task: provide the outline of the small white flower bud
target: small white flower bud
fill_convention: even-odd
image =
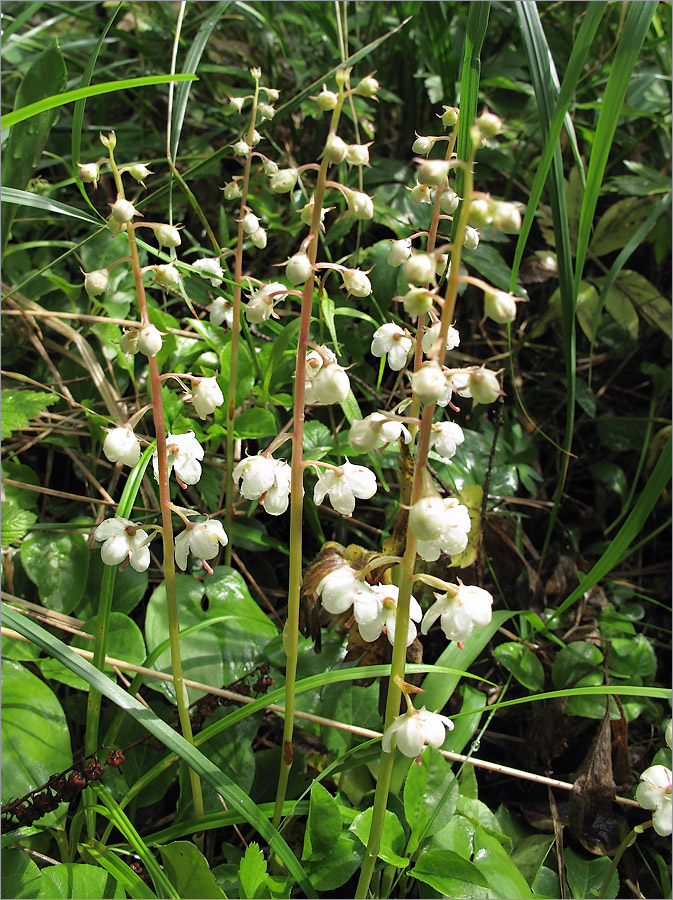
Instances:
[[[251,235],[260,228],[260,222],[257,216],[256,216],[251,212],[247,212],[241,221],[241,223],[243,230],[246,234]]]
[[[110,280],[110,276],[107,269],[95,270],[89,273],[85,273],[84,287],[86,292],[89,296],[98,296],[104,293],[108,290]]]
[[[301,210],[300,216],[302,223],[308,226],[311,226],[315,202],[313,197]],[[320,226],[324,223],[325,216],[328,211],[326,208],[321,208],[320,217]]]
[[[492,217],[491,205],[488,199],[483,197],[477,197],[471,200],[469,208],[469,222],[474,227],[482,227],[491,223]]]
[[[376,95],[380,87],[379,82],[372,76],[367,76],[358,83],[355,89],[355,93],[361,96],[370,98]]]
[[[137,164],[129,167],[128,171],[132,178],[138,182],[142,183],[144,179],[153,173],[143,164]]]
[[[244,140],[240,140],[235,142],[232,148],[235,155],[243,157],[247,157],[249,154],[251,149],[248,143]]]
[[[304,252],[300,251],[294,255],[287,261],[285,275],[293,286],[304,283],[310,278],[313,271],[308,255]]]
[[[402,299],[405,311],[409,316],[414,317],[427,313],[433,306],[435,295],[426,289],[422,288],[413,288],[407,294],[403,295]]]
[[[255,129],[252,133],[251,138],[251,146],[254,147],[258,145],[262,139],[262,135]]]
[[[271,104],[263,103],[258,105],[257,109],[258,119],[260,123],[266,120],[271,120],[275,115],[275,111]]]
[[[294,168],[289,168],[279,171],[271,176],[269,183],[270,189],[275,193],[281,194],[291,192],[294,188],[298,179],[298,171]]]
[[[274,300],[262,291],[254,293],[244,308],[247,321],[251,324],[259,324],[266,321],[271,317],[274,307]]]
[[[412,244],[411,239],[403,239],[392,241],[387,260],[388,265],[396,268],[400,266],[411,256],[412,250]]]
[[[455,107],[443,106],[444,112],[440,117],[443,125],[446,127],[453,127],[457,123],[458,119],[459,110]]]
[[[226,184],[223,190],[223,194],[225,199],[230,201],[233,200],[240,199],[242,195],[240,187],[237,181],[233,181]]]
[[[112,131],[106,136],[100,131],[99,136],[100,140],[104,147],[109,150],[114,150],[116,146],[116,135],[114,131]]]
[[[324,155],[330,163],[337,164],[341,162],[346,158],[348,150],[347,144],[337,134],[331,134],[327,140],[324,151]]]
[[[346,159],[349,164],[355,166],[364,166],[369,165],[369,144],[354,144],[348,146],[348,150]]]
[[[267,97],[270,102],[275,102],[279,99],[280,93],[277,89],[264,86],[260,86],[260,91],[264,91]]]
[[[412,203],[432,203],[432,198],[430,195],[430,187],[426,184],[417,184],[412,187],[409,197]]]
[[[342,402],[348,397],[350,390],[350,383],[348,375],[344,369],[336,363],[328,363],[322,367],[312,381],[313,397],[315,402],[328,405]]]
[[[181,237],[178,228],[172,225],[166,224],[159,224],[154,229],[155,237],[160,247],[165,247],[172,248],[181,245]]]
[[[487,369],[481,368],[470,375],[469,382],[469,389],[472,397],[476,403],[487,405],[496,401],[503,394],[499,382],[495,373]]]
[[[266,159],[263,165],[263,170],[265,175],[270,176],[277,174],[279,172],[279,168],[278,164],[274,160]]]
[[[349,191],[347,194],[348,209],[357,219],[366,220],[373,218],[374,210],[372,198],[363,192]]]
[[[79,163],[78,168],[77,177],[84,183],[93,183],[96,188],[97,186],[100,175],[100,169],[98,163],[84,164]]]
[[[423,402],[428,403],[435,402],[442,397],[447,388],[446,378],[441,367],[434,361],[424,365],[411,376],[412,386],[413,391],[419,398]]]
[[[241,97],[230,97],[228,103],[225,108],[225,112],[241,112],[245,102],[245,98]]]
[[[451,163],[447,160],[426,160],[420,164],[417,174],[418,183],[426,185],[442,186],[447,178]]]
[[[435,540],[445,531],[447,518],[444,501],[440,496],[420,498],[411,508],[409,514],[409,526],[416,537],[420,540]]]
[[[343,285],[349,294],[362,298],[369,296],[372,292],[371,282],[365,273],[357,269],[345,269],[342,273]]]
[[[496,115],[485,110],[477,119],[475,123],[484,138],[496,137],[502,130],[502,120]]]
[[[267,244],[267,235],[266,230],[260,227],[249,237],[256,248],[260,249],[264,249]]]
[[[466,226],[463,241],[463,246],[469,250],[476,250],[479,244],[479,232],[474,228],[468,225]]]
[[[112,216],[119,223],[129,223],[135,215],[139,215],[133,204],[129,201],[121,197],[119,197],[111,206]]]
[[[138,329],[133,329],[123,333],[119,343],[120,345],[120,349],[127,355],[134,355],[139,351],[138,340]]]
[[[502,201],[495,201],[493,204],[493,215],[492,222],[495,227],[507,234],[514,234],[519,232],[522,224],[521,212],[516,204]]]
[[[409,257],[403,264],[403,277],[411,284],[417,286],[422,286],[429,283],[434,279],[436,270],[436,261],[433,255],[418,253]]]
[[[140,329],[138,333],[138,349],[148,357],[154,357],[160,352],[162,345],[162,338],[160,333],[156,327],[151,324],[147,324]]]
[[[322,90],[315,99],[318,106],[321,111],[330,111],[336,108],[338,100],[337,94],[325,88]]]
[[[175,266],[171,264],[167,264],[163,265],[158,265],[153,268],[157,282],[164,287],[171,287],[175,285],[179,282],[180,276],[179,272]]]
[[[126,426],[120,426],[109,431],[104,441],[103,448],[104,454],[108,460],[115,463],[119,461],[131,467],[135,465],[140,458],[141,452],[140,443],[130,427]]]
[[[487,317],[498,323],[503,324],[513,322],[516,316],[516,304],[517,298],[510,293],[494,289],[489,291],[484,291],[484,312]]]
[[[213,411],[224,403],[224,398],[223,393],[217,382],[216,376],[206,378],[201,378],[194,386],[192,390],[192,400],[194,408],[201,419],[205,419],[207,415],[212,413]]]
[[[455,212],[459,205],[460,199],[457,193],[448,187],[446,190],[442,192],[439,198],[439,203],[441,211],[447,215],[451,215]]]
[[[430,136],[421,136],[417,134],[416,139],[412,146],[412,150],[414,153],[426,155],[431,151],[437,139]]]

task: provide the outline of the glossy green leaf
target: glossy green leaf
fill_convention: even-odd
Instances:
[[[404,787],[404,810],[407,823],[411,829],[411,835],[405,852],[410,856],[414,854],[425,838],[441,830],[455,812],[458,789],[458,783],[449,763],[438,750],[426,746],[422,753],[420,766],[412,763],[409,768]]]
[[[610,867],[611,861],[607,856],[595,859],[586,859],[580,856],[568,847],[564,854],[564,859],[567,881],[572,893],[573,900],[581,900],[585,898],[597,896]],[[619,877],[616,870],[602,896],[611,900],[619,895]]]
[[[32,419],[36,417],[48,407],[57,402],[58,398],[54,395],[46,392],[7,389],[1,391],[1,424],[0,437],[4,439],[10,437],[12,433],[26,427]]]
[[[568,644],[556,654],[552,667],[552,681],[555,687],[560,688],[571,685],[584,675],[602,664],[603,654],[598,647],[588,642],[576,641]]]
[[[319,892],[333,891],[345,884],[358,869],[361,865],[364,854],[364,849],[360,841],[353,835],[347,832],[340,834],[333,846],[329,855],[309,864],[308,868],[313,883]]]
[[[22,543],[20,553],[22,563],[27,575],[37,586],[41,602],[48,608],[67,615],[76,610],[80,602],[86,585],[90,552],[83,536],[79,534],[51,534],[43,532],[33,532]]]
[[[526,881],[512,860],[509,851],[491,834],[483,826],[478,826],[475,832],[474,843],[474,863],[486,880],[495,897],[515,897],[519,900],[534,900],[534,897]]]
[[[106,655],[113,658],[120,659],[138,665],[142,665],[147,657],[143,635],[137,624],[128,616],[119,612],[111,612],[106,628]],[[97,615],[84,622],[80,630],[95,636],[97,624]],[[91,649],[93,642],[77,636],[73,639],[72,646],[84,649]],[[111,673],[112,667],[108,665],[106,669]]]
[[[22,849],[7,848],[2,851],[2,866],[0,870],[0,877],[1,893],[3,897],[18,900],[32,900],[38,896],[41,885],[41,870],[33,860]]]
[[[483,896],[483,888],[488,888],[488,882],[478,867],[451,850],[444,850],[434,849],[421,854],[414,868],[410,870],[409,875],[429,885],[445,896],[454,897],[470,897]],[[482,889],[482,893],[473,893],[468,886],[476,886]],[[464,889],[471,891],[465,894]],[[460,883],[465,883],[465,888]]]
[[[62,898],[82,900],[98,900],[102,897],[107,882],[108,874],[105,869],[84,863],[66,863],[55,866],[47,866],[42,871],[42,885],[38,900],[58,900]]]
[[[252,900],[260,895],[260,890],[267,877],[267,863],[259,846],[255,841],[248,845],[240,864],[238,876],[241,889],[241,897]]]
[[[342,819],[337,802],[333,796],[316,780],[311,787],[309,812],[304,839],[304,846],[302,859],[321,859],[333,853],[335,845],[341,833]]]
[[[402,825],[394,813],[386,809],[378,856],[386,862],[399,868],[406,868],[409,862],[408,858],[404,856],[405,837]],[[350,829],[366,847],[368,842],[372,819],[373,807],[372,807],[357,815],[351,824]]]
[[[234,419],[234,427],[235,437],[239,439],[261,439],[278,433],[278,426],[276,422],[276,418],[271,410],[259,407],[254,407],[244,411]]]
[[[493,650],[493,657],[525,687],[538,691],[544,687],[544,671],[541,663],[535,654],[530,649],[519,642],[505,642]]]
[[[31,526],[37,519],[37,514],[27,510],[19,508],[15,503],[3,501],[1,505],[1,537],[0,542],[3,549],[7,547],[11,544],[19,541],[23,538]]]
[[[191,841],[177,841],[159,848],[166,873],[176,888],[181,898],[210,898],[216,900],[227,897],[219,887],[204,856]]]

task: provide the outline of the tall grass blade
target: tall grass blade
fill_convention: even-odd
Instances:
[[[134,900],[157,900],[157,896],[127,864],[99,841],[93,840],[79,847],[89,855],[112,875],[126,892]]]
[[[97,219],[83,211],[51,199],[27,191],[6,187],[1,190],[1,201],[6,203],[35,208],[45,211],[80,219],[96,226],[103,224],[102,218]]]

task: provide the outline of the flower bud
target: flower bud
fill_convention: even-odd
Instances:
[[[245,102],[245,98],[241,97],[230,97],[228,102],[225,108],[225,112],[241,112]]]
[[[119,461],[131,467],[135,465],[140,458],[141,452],[140,443],[130,427],[126,426],[122,426],[110,430],[106,436],[103,446],[103,450],[104,454],[108,460],[115,463]]]
[[[138,340],[138,329],[133,329],[123,333],[119,343],[121,351],[127,355],[134,355],[139,351]]]
[[[484,138],[489,138],[494,137],[501,132],[503,123],[501,119],[496,115],[485,110],[477,119],[475,123]]]
[[[482,227],[491,223],[492,219],[491,205],[488,199],[483,197],[477,197],[471,200],[469,208],[469,221],[472,226],[477,227]]]
[[[143,184],[143,180],[150,175],[153,174],[144,164],[136,164],[136,165],[129,167],[128,171],[132,178],[138,182]]]
[[[413,288],[407,294],[403,295],[402,299],[405,311],[409,316],[414,317],[421,315],[430,311],[433,306],[435,295],[430,291],[424,288]]]
[[[308,226],[311,226],[312,222],[313,213],[315,205],[315,199],[313,196],[310,201],[301,209],[300,216],[302,223]],[[326,213],[328,212],[328,208],[321,208],[320,217],[320,225],[323,225]]]
[[[154,228],[155,237],[160,247],[166,247],[171,248],[179,246],[181,243],[181,236],[177,227],[167,224],[160,224]]]
[[[260,227],[250,236],[251,241],[256,248],[260,249],[264,249],[267,244],[267,235],[266,230]]]
[[[260,90],[265,92],[269,101],[275,102],[279,99],[280,93],[277,89],[264,86],[260,86]]]
[[[479,232],[474,228],[468,225],[466,226],[463,240],[463,246],[469,250],[476,250],[479,244]]]
[[[116,146],[116,135],[114,131],[112,131],[106,136],[101,132],[99,133],[99,137],[104,147],[109,150],[114,150]]]
[[[492,222],[494,226],[505,233],[510,234],[519,233],[522,222],[520,210],[516,204],[502,201],[497,201],[493,203],[493,217]]]
[[[412,202],[419,203],[432,203],[429,186],[424,184],[417,183],[410,191],[410,198]]]
[[[294,255],[287,261],[285,274],[287,278],[293,286],[304,283],[310,278],[313,271],[308,255],[304,252],[300,251]]]
[[[431,151],[437,139],[430,136],[421,136],[417,134],[417,136],[412,146],[412,151],[419,154],[426,155]]]
[[[455,107],[443,106],[444,112],[440,117],[443,125],[446,127],[453,127],[457,123],[458,119],[459,110]]]
[[[324,155],[330,163],[337,164],[341,162],[346,158],[348,150],[347,144],[337,134],[330,134],[325,144]]]
[[[133,204],[129,201],[121,197],[119,197],[111,206],[112,216],[116,222],[124,224],[130,222],[135,215],[139,215]]]
[[[254,147],[258,145],[262,139],[262,135],[254,128],[251,137],[251,146]]]
[[[387,260],[388,265],[396,268],[402,265],[412,255],[412,244],[411,239],[400,239],[392,242],[388,255]]]
[[[281,194],[288,193],[294,189],[298,179],[298,171],[294,168],[289,168],[280,171],[271,176],[269,184],[271,190],[275,193]]]
[[[458,207],[460,202],[460,199],[456,192],[449,188],[442,192],[439,198],[439,205],[442,212],[448,215],[452,215]]]
[[[233,144],[233,151],[235,155],[243,157],[247,157],[249,154],[251,149],[248,143],[244,140],[240,140]]]
[[[95,188],[97,186],[100,175],[100,169],[98,163],[84,164],[79,163],[78,168],[77,177],[84,183],[93,183]]]
[[[409,257],[403,264],[403,277],[411,284],[417,286],[422,286],[429,283],[434,279],[436,270],[436,261],[433,255],[418,253]]]
[[[325,88],[319,93],[315,99],[318,106],[321,111],[330,111],[336,108],[338,100],[337,94]]]
[[[241,223],[243,230],[246,234],[251,235],[260,228],[260,223],[258,218],[251,212],[247,212],[241,221]]]
[[[516,317],[516,298],[510,293],[498,290],[484,291],[484,312],[487,317],[498,323],[502,324],[511,323]]]
[[[350,390],[350,382],[346,371],[336,363],[328,363],[322,367],[312,381],[313,395],[314,402],[325,404],[341,403],[348,397]]]
[[[175,285],[179,282],[180,276],[179,272],[175,266],[171,264],[167,264],[163,265],[158,265],[153,268],[157,282],[164,287],[171,287]]]
[[[352,191],[348,191],[347,198],[349,212],[353,214],[357,219],[366,220],[373,218],[374,210],[372,198],[363,192]]]
[[[355,93],[358,95],[370,98],[376,95],[380,87],[379,82],[372,76],[367,76],[358,83],[355,89]]]
[[[416,537],[420,540],[435,540],[445,531],[447,518],[444,500],[438,496],[429,496],[421,499],[412,506],[409,512],[409,526]]]
[[[192,390],[192,400],[194,408],[201,419],[205,419],[207,415],[212,413],[215,409],[224,403],[224,398],[223,393],[217,382],[216,376],[208,378],[201,378],[195,384]]]
[[[349,164],[355,166],[360,166],[369,165],[369,144],[353,144],[348,146],[347,156],[346,159]]]
[[[371,282],[365,273],[357,269],[345,269],[342,273],[343,285],[347,290],[348,294],[362,298],[369,296],[372,292]]]
[[[443,185],[448,175],[451,163],[447,160],[426,160],[420,164],[417,174],[417,179],[420,184],[439,186]]]
[[[433,361],[424,365],[411,376],[412,386],[413,391],[419,398],[422,402],[429,403],[434,402],[441,398],[447,388],[446,378],[440,365]]]
[[[98,296],[106,292],[109,286],[110,276],[107,269],[95,270],[89,273],[85,273],[84,287],[86,292],[89,296]]]
[[[151,324],[147,324],[140,329],[138,333],[138,349],[145,355],[149,357],[154,357],[160,352],[162,345],[162,338],[160,333],[156,327]]]
[[[476,403],[487,405],[496,401],[503,394],[499,382],[495,373],[485,368],[481,368],[470,375],[469,382],[469,389],[472,397]]]
[[[257,109],[258,119],[260,123],[266,120],[271,120],[275,115],[275,110],[269,103],[263,103],[258,105]]]
[[[226,184],[223,190],[223,194],[225,199],[229,201],[239,199],[243,196],[239,185],[237,181],[233,181]]]
[[[274,160],[266,159],[263,165],[263,170],[265,175],[270,176],[277,174],[279,172],[279,168],[278,164]]]

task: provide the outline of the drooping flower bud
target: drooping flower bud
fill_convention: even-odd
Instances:
[[[349,164],[355,166],[369,166],[369,144],[353,144],[348,146],[348,150],[346,159]]]
[[[109,431],[103,443],[103,450],[104,454],[108,460],[115,463],[119,461],[131,467],[135,465],[140,458],[141,452],[140,444],[132,429],[127,426],[120,426]]]
[[[502,120],[496,115],[488,111],[484,111],[476,120],[475,124],[484,138],[489,138],[494,137],[502,132]]]
[[[254,147],[258,145],[262,139],[262,135],[254,128],[251,137],[251,146]]]
[[[244,140],[240,140],[235,142],[232,148],[234,154],[238,156],[245,157],[249,155],[251,149],[248,143]]]
[[[156,327],[151,324],[147,324],[140,329],[138,333],[138,349],[148,357],[154,357],[160,352],[162,345],[162,338],[160,333]]]
[[[200,378],[194,385],[192,389],[192,400],[194,408],[201,419],[204,419],[216,409],[224,403],[224,398],[223,393],[217,381],[216,376]]]
[[[482,227],[492,222],[492,208],[488,198],[482,197],[476,197],[471,200],[469,208],[469,222],[474,227]]]
[[[470,375],[469,384],[469,389],[472,397],[476,403],[487,405],[496,401],[503,393],[498,380],[494,372],[484,368],[481,368],[474,372]]]
[[[521,213],[518,206],[516,204],[503,201],[493,201],[493,214],[492,225],[507,234],[514,234],[520,231],[522,222]]]
[[[169,224],[160,224],[154,227],[155,236],[159,247],[175,248],[181,244],[181,237],[178,228]]]
[[[263,170],[265,175],[270,176],[277,174],[280,170],[278,165],[275,161],[270,159],[265,159],[263,166]]]
[[[429,136],[421,136],[417,134],[416,139],[412,146],[412,151],[415,153],[426,155],[431,151],[436,141],[436,138]]]
[[[224,109],[225,109],[225,112],[236,112],[240,113],[244,105],[245,101],[245,97],[230,97],[228,102]]]
[[[444,500],[439,496],[428,496],[420,499],[412,506],[409,512],[409,526],[416,537],[420,540],[435,540],[446,530],[446,510]]]
[[[210,321],[213,325],[218,326],[224,323],[227,327],[231,327],[233,323],[233,303],[222,296],[217,296],[210,307]]]
[[[249,237],[256,248],[260,249],[264,249],[267,244],[267,235],[266,230],[260,227]]]
[[[417,173],[418,182],[425,185],[442,186],[447,178],[451,163],[447,160],[426,160],[420,164]]]
[[[134,355],[139,351],[138,340],[138,330],[134,328],[123,333],[119,343],[121,351],[127,355]]]
[[[308,255],[305,252],[301,251],[292,256],[287,262],[285,273],[287,278],[293,286],[305,283],[310,277],[313,271]]]
[[[417,253],[408,258],[403,265],[403,277],[411,284],[417,286],[422,286],[427,284],[434,280],[436,269],[436,262],[435,257],[429,254]]]
[[[494,289],[484,292],[484,312],[487,317],[500,324],[504,324],[513,322],[516,316],[516,302],[518,298],[515,297],[510,293]]]
[[[251,212],[246,213],[241,221],[242,229],[246,234],[251,235],[260,228],[260,222],[257,216],[256,216]]]
[[[466,226],[463,241],[463,246],[469,250],[476,250],[479,244],[479,232],[474,228],[468,225]]]
[[[331,362],[322,366],[311,383],[314,402],[327,405],[341,403],[348,397],[350,390],[350,382],[347,372],[337,363]]]
[[[400,266],[411,256],[412,250],[412,243],[411,238],[392,241],[387,260],[388,265],[396,268]]]
[[[119,196],[118,199],[111,205],[112,217],[118,222],[123,224],[131,221],[133,217],[139,214],[133,204],[129,201]]]
[[[452,127],[458,122],[459,109],[455,107],[443,106],[444,111],[440,118],[441,118],[442,124],[446,127]]]
[[[357,219],[366,220],[373,218],[374,212],[373,202],[371,197],[363,192],[347,190],[346,196],[348,205],[349,212],[353,214]]]
[[[429,185],[417,183],[410,191],[410,198],[413,203],[426,203],[431,204],[432,202]]]
[[[77,177],[84,183],[93,183],[96,189],[100,175],[100,168],[97,163],[83,164],[79,163],[78,168]]]
[[[275,109],[271,105],[266,103],[263,103],[258,105],[257,109],[258,119],[260,123],[266,120],[271,120],[275,115]]]
[[[457,193],[450,188],[448,188],[442,192],[439,198],[439,205],[442,212],[448,215],[452,215],[458,207],[460,202],[460,199]]]
[[[430,291],[424,288],[413,288],[404,295],[402,297],[405,312],[412,317],[416,317],[430,311],[433,306],[435,295]]]
[[[419,369],[412,374],[411,378],[413,391],[419,398],[423,402],[428,403],[435,402],[442,397],[447,388],[446,378],[442,369],[437,362],[432,361],[425,364]]]
[[[209,280],[212,286],[217,287],[222,280],[224,273],[218,260],[213,258],[201,258],[194,261],[192,265],[204,279]]]
[[[99,135],[100,140],[104,147],[109,150],[114,150],[116,146],[116,135],[114,131],[110,131],[107,136],[100,132]]]
[[[177,284],[181,278],[178,270],[173,264],[166,264],[164,265],[156,265],[153,269],[157,282],[164,287],[171,287]]]
[[[330,134],[325,144],[324,155],[330,163],[337,164],[341,162],[346,158],[348,150],[347,144],[337,134]]]
[[[365,76],[357,85],[355,89],[355,93],[361,96],[371,98],[376,95],[380,87],[379,82],[372,76]]]
[[[106,292],[109,287],[110,277],[108,269],[95,270],[89,273],[85,273],[84,288],[88,296],[98,296]]]
[[[271,176],[269,183],[270,189],[275,193],[281,194],[290,192],[294,189],[298,179],[298,171],[294,168],[289,168],[280,171]]]
[[[143,183],[145,178],[152,174],[154,174],[143,164],[137,164],[129,167],[128,171],[132,178],[138,182]]]
[[[372,292],[372,288],[370,280],[363,271],[356,269],[344,269],[342,273],[343,285],[349,294],[362,298],[369,296]]]
[[[338,100],[338,95],[324,87],[323,90],[319,93],[315,99],[318,106],[321,111],[330,111],[336,108]]]

